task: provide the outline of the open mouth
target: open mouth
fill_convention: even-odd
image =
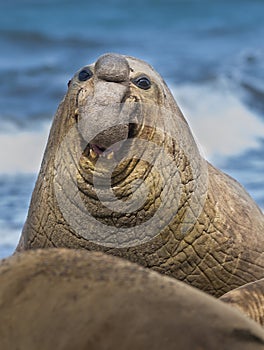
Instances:
[[[85,151],[86,153],[89,152],[89,157],[92,157],[90,158],[95,159],[99,157],[102,157],[110,160],[114,158],[116,153],[119,151],[122,145],[122,142],[119,142],[115,144],[114,145],[107,148],[101,146],[96,144],[91,144],[93,143],[88,144],[87,148]]]
[[[121,149],[122,149],[126,148],[124,147],[126,140],[120,140],[113,144],[107,147],[104,146],[92,141],[92,142],[88,143],[84,151],[84,155],[90,159],[92,160],[96,160],[100,157],[102,157],[109,160],[118,158],[117,155],[120,154]],[[128,139],[132,138],[136,135],[137,125],[133,123],[129,123],[128,134]]]

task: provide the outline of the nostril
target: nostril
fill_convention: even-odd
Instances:
[[[110,53],[108,54],[102,55],[97,61],[95,65],[95,71],[98,78],[104,80],[114,82],[123,82],[128,80],[130,71],[129,65],[126,59],[121,55],[117,54]]]

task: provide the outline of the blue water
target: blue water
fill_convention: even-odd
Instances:
[[[95,60],[100,54],[111,51],[131,55],[147,60],[161,73],[170,86],[194,130],[210,161],[238,179],[247,189],[263,209],[264,207],[264,184],[262,175],[264,170],[264,23],[263,19],[264,5],[263,0],[230,0],[226,1],[200,0],[117,0],[91,1],[77,0],[73,1],[57,0],[0,0],[0,175],[0,257],[9,255],[15,246],[26,215],[29,201],[44,147],[49,124],[60,100],[66,91],[67,82],[78,68]]]

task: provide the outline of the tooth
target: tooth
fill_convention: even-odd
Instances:
[[[97,158],[97,153],[92,150],[94,149],[91,149],[90,152],[90,157],[93,159]]]
[[[114,155],[114,151],[111,151],[107,156],[107,158],[108,160],[113,159]]]

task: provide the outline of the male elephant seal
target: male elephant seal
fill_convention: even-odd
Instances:
[[[12,257],[0,264],[0,349],[36,350],[59,349],[67,350],[76,349],[80,350],[123,349],[158,350],[162,349],[173,350],[259,350],[264,349],[264,330],[248,318],[212,297],[181,282],[136,265],[122,259],[97,252],[87,252],[82,250],[64,249],[43,249],[20,253]]]
[[[186,122],[166,84],[151,66],[136,58],[113,54],[104,54],[93,64],[84,67],[70,80],[68,92],[59,107],[53,124],[39,175],[32,198],[28,215],[17,251],[33,248],[56,247],[83,248],[89,250],[99,250],[125,258],[188,283],[213,295],[219,296],[246,283],[263,277],[264,261],[264,215],[241,185],[205,161],[201,156]]]

